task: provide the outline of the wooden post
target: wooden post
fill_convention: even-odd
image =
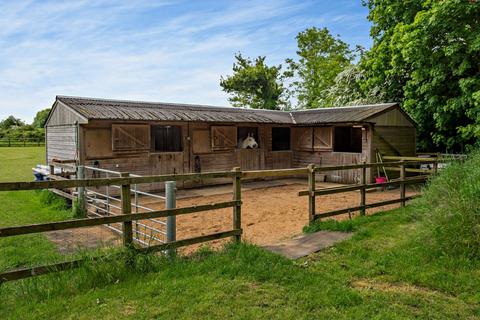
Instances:
[[[166,181],[165,184],[166,209],[176,209],[176,181]],[[176,241],[176,216],[167,216],[167,227],[166,238],[168,243]],[[168,249],[167,254],[171,257],[176,256],[176,249]]]
[[[366,204],[366,167],[363,167],[361,170],[361,183],[362,187],[360,190],[360,206],[362,207],[360,210],[360,215],[364,216],[366,212],[365,206]],[[363,164],[366,164],[365,160],[364,162],[363,160]]]
[[[86,217],[86,204],[85,191],[85,187],[78,187],[77,189],[78,195],[77,200],[78,208],[78,212],[77,214],[81,217]],[[77,170],[76,174],[76,178],[79,179],[85,179],[84,166],[80,165],[81,166],[77,166],[76,170]]]
[[[233,200],[236,201],[241,201],[241,171],[240,167],[236,167],[232,169],[236,174],[233,178]],[[233,208],[233,229],[236,230],[241,230],[241,203],[237,203]],[[240,242],[241,240],[241,235],[237,235],[233,238],[236,242]]]
[[[123,184],[121,187],[122,214],[131,214],[131,199],[130,184]],[[124,246],[129,247],[133,247],[133,238],[132,225],[132,221],[124,221],[123,224],[123,242]],[[121,177],[129,177],[129,173],[121,173]]]
[[[406,197],[405,188],[405,183],[404,183],[406,176],[406,171],[405,166],[406,165],[402,164],[400,166],[400,181],[401,179],[400,188],[400,197],[402,201],[401,202],[401,207],[404,207],[405,205],[405,195]],[[403,161],[404,160],[400,161],[403,162]]]
[[[437,153],[436,159],[434,163],[433,164],[434,168],[433,166],[433,173],[436,174],[438,173],[438,162],[440,155],[439,157],[439,153]]]
[[[308,186],[309,194],[308,198],[309,204],[309,221],[311,222],[314,220],[316,208],[315,195],[315,165],[313,164],[309,164],[307,168],[308,168]]]

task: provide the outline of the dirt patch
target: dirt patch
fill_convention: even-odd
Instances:
[[[298,197],[298,192],[307,189],[305,184],[297,184],[264,189],[242,191],[242,227],[244,231],[243,238],[247,241],[260,245],[271,245],[283,240],[289,239],[302,233],[303,227],[308,224],[308,208],[307,197]],[[224,209],[177,217],[177,235],[179,239],[216,232],[225,231],[232,227],[232,209]],[[355,206],[359,206],[359,192],[344,193],[317,197],[317,212],[323,212]],[[177,202],[178,207],[182,207],[206,203],[211,203],[232,200],[231,194],[225,194],[201,198],[183,199]],[[399,190],[389,190],[381,192],[367,193],[367,203],[399,198]],[[367,210],[367,214],[398,207],[396,204]],[[348,214],[335,217],[337,219],[349,219]]]
[[[444,295],[443,293],[423,287],[415,286],[409,284],[399,283],[392,283],[376,281],[365,279],[360,279],[352,282],[352,287],[355,288],[365,290],[373,290],[391,293],[411,294],[430,295]]]
[[[47,238],[57,246],[59,252],[63,254],[69,254],[84,250],[117,246],[121,244],[121,238],[115,233],[103,226],[97,226],[93,227],[87,227],[83,228],[54,231],[47,233]]]

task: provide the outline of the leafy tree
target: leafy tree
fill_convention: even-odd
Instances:
[[[235,55],[236,61],[233,66],[233,75],[225,77],[221,77],[220,85],[224,91],[230,94],[229,100],[235,107],[248,107],[256,109],[265,109],[278,110],[288,108],[288,91],[283,82],[286,76],[281,70],[282,66],[267,66],[265,63],[265,57],[258,56],[253,62],[250,58],[245,58],[239,53]]]
[[[37,112],[32,124],[34,128],[44,128],[46,121],[50,111],[50,108],[48,108]]]
[[[303,108],[312,108],[332,106],[334,103],[328,99],[327,89],[333,85],[338,74],[351,64],[354,56],[348,45],[337,37],[332,36],[327,28],[320,29],[312,27],[298,34],[296,38],[298,47],[297,54],[299,60],[287,59],[291,72],[296,78],[292,84],[298,100],[299,106]]]
[[[369,7],[369,12],[368,19],[373,23],[370,33],[373,39],[373,47],[361,58],[361,67],[366,71],[365,80],[362,84],[363,92],[374,91],[381,87],[385,101],[391,101],[402,102],[404,95],[404,87],[410,75],[410,71],[404,64],[401,71],[397,61],[393,61],[393,57],[396,47],[393,42],[396,40],[394,36],[396,26],[401,23],[412,23],[416,15],[422,8],[422,3],[425,0],[363,0],[363,4]]]
[[[366,79],[365,71],[357,64],[353,64],[346,68],[335,77],[333,85],[332,85],[324,91],[324,100],[319,100],[320,105],[329,105],[336,107],[350,105],[357,105],[378,103],[385,102],[385,93],[383,92],[381,87],[374,88],[368,92],[366,92],[362,89],[361,85]]]
[[[0,128],[3,129],[10,129],[14,127],[20,127],[25,126],[25,123],[20,119],[16,118],[12,115],[7,118],[1,121],[0,122]]]
[[[383,85],[386,89],[387,98],[403,101],[403,105],[419,125],[419,148],[424,149],[448,149],[452,151],[461,151],[467,145],[475,144],[480,138],[480,57],[480,2],[461,0],[437,1],[423,0],[411,1],[386,1],[372,0],[368,2],[370,9],[369,18],[373,21],[372,35],[374,39],[374,45],[363,64],[367,70],[366,87]]]

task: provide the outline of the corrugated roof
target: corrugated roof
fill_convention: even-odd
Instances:
[[[399,105],[396,103],[389,103],[387,104],[381,104],[343,107],[302,110],[294,112],[294,118],[298,124],[310,124],[333,123],[352,122],[350,123],[364,122],[375,115]]]
[[[57,96],[57,100],[74,110],[88,120],[122,120],[145,121],[178,121],[211,122],[242,122],[288,124],[300,124],[355,122],[362,122],[376,114],[398,105],[394,103],[388,104],[333,108],[327,108],[299,111],[280,111],[225,107],[198,105],[133,101],[75,97],[65,96]]]

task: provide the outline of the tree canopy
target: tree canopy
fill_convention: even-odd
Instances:
[[[390,0],[386,1],[372,0],[367,3],[370,10],[369,18],[373,23],[372,34],[375,43],[362,62],[366,72],[365,89],[382,86],[387,100],[399,101],[407,111],[418,123],[419,147],[426,150],[437,148],[444,150],[462,151],[465,146],[475,144],[480,137],[480,43],[480,2],[459,0],[439,1],[421,0],[398,1]]]
[[[264,64],[265,57],[259,57],[254,62],[236,55],[237,62],[234,66],[234,75],[220,81],[224,90],[233,95],[230,99],[234,105],[246,105],[257,108],[275,109],[289,104],[288,97],[296,97],[296,108],[312,108],[385,102],[399,102],[418,125],[418,146],[419,150],[461,152],[470,146],[480,144],[480,0],[363,0],[363,4],[369,8],[368,19],[372,22],[371,35],[374,45],[368,50],[362,50],[358,60],[351,48],[337,36],[332,35],[327,28],[310,27],[297,35],[297,57],[286,58],[287,72],[281,73],[281,65],[269,67]],[[291,90],[287,90],[285,82],[289,78]]]
[[[5,129],[3,130],[10,129],[16,127],[20,127],[25,126],[25,122],[24,122],[20,119],[16,118],[12,115],[1,121],[0,122],[0,129]]]
[[[265,57],[258,57],[253,61],[249,58],[245,58],[239,53],[235,55],[236,61],[233,66],[233,73],[231,76],[221,77],[220,84],[224,91],[230,94],[229,100],[235,107],[248,107],[258,109],[265,109],[278,110],[288,108],[287,89],[285,88],[283,80],[284,76],[281,71],[282,66],[267,66],[265,62]]]
[[[333,106],[333,101],[330,99],[327,91],[333,85],[338,74],[350,66],[354,56],[348,45],[337,37],[332,36],[327,28],[320,28],[312,27],[298,34],[296,38],[298,47],[297,53],[298,59],[287,59],[287,62],[295,78],[293,82],[293,86],[298,101],[299,107],[308,108],[313,108]]]
[[[42,128],[44,127],[50,111],[50,108],[48,108],[37,112],[32,124],[35,128]]]

